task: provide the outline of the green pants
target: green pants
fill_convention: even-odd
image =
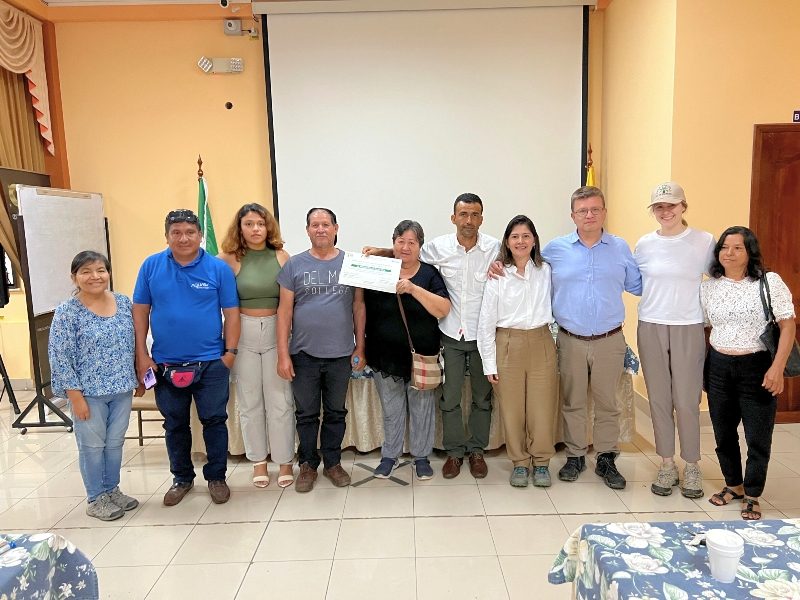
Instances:
[[[451,456],[459,457],[476,452],[482,454],[488,444],[491,421],[492,399],[492,387],[484,373],[476,341],[456,340],[442,334],[445,378],[440,406],[442,417],[444,450]],[[465,430],[462,412],[462,391],[467,368],[469,364],[472,398],[469,417],[469,435]]]

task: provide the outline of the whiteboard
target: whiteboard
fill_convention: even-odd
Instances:
[[[40,315],[54,310],[61,303],[71,296],[75,288],[71,279],[70,268],[73,257],[83,250],[91,250],[108,255],[102,197],[100,193],[87,193],[30,186],[16,185],[19,213],[23,218],[26,255],[29,277],[29,287],[26,291],[31,301],[34,315]]]

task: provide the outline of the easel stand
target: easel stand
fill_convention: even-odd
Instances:
[[[20,415],[20,410],[15,395],[14,391],[11,385],[7,370],[1,355],[0,356],[0,376],[2,377],[3,385],[3,389],[0,393],[0,401],[2,401],[2,396],[7,392],[11,404],[15,414]]]
[[[32,401],[12,424],[12,428],[19,428],[22,435],[26,434],[28,427],[38,428],[45,427],[66,427],[68,432],[73,432],[73,423],[71,419],[49,399],[42,395],[41,391],[37,389],[36,397]],[[24,422],[24,419],[32,412],[34,408],[38,409],[38,421]],[[59,419],[58,421],[48,421],[46,418],[45,407],[49,408]]]
[[[50,325],[55,311],[36,315],[33,310],[32,295],[32,289],[27,254],[24,220],[22,215],[15,215],[20,253],[23,280],[25,284],[31,347],[33,359],[33,372],[36,391],[36,396],[13,423],[11,427],[20,429],[21,434],[26,434],[28,428],[66,427],[68,432],[73,432],[73,421],[50,400],[52,393],[46,395],[45,390],[50,390],[50,368],[47,356]],[[45,408],[49,409],[59,419],[48,421],[46,417]],[[39,420],[24,421],[35,409]]]

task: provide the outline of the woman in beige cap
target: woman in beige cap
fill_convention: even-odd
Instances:
[[[688,207],[683,188],[675,182],[667,182],[654,187],[648,206],[661,228],[642,237],[635,246],[634,257],[642,274],[643,290],[639,305],[638,344],[650,406],[657,452],[663,460],[651,490],[655,495],[668,496],[679,483],[679,472],[674,460],[676,421],[681,448],[681,457],[685,462],[681,492],[687,498],[703,497],[702,478],[697,463],[700,458],[700,434],[699,413],[705,352],[704,321],[700,298],[700,285],[713,259],[715,240],[710,233],[690,228],[683,217]]]

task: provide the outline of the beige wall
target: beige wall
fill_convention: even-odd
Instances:
[[[800,0],[678,0],[672,163],[672,176],[684,186],[690,206],[688,217],[692,225],[718,234],[730,225],[748,225],[752,158],[753,130],[754,124],[790,122],[793,109],[800,109],[800,77],[798,41],[800,37]]]
[[[605,12],[604,27],[603,91],[602,104],[603,156],[600,173],[609,208],[609,228],[613,233],[623,236],[632,244],[644,233],[655,228],[655,223],[646,208],[650,190],[656,184],[669,178],[671,170],[673,99],[675,60],[675,30],[676,0],[662,0],[643,2],[639,0],[615,0]]]
[[[256,201],[272,207],[263,62],[261,40],[223,35],[221,19],[210,21],[58,23],[56,29],[63,109],[72,189],[102,192],[109,221],[115,290],[131,295],[138,268],[144,257],[164,248],[163,219],[167,211],[181,207],[197,209],[197,155],[202,154],[218,242],[237,208],[243,203]],[[13,293],[10,306],[0,311],[0,349],[12,379],[31,379],[28,327],[24,293]],[[246,72],[234,75],[206,75],[195,65],[201,55],[212,57],[243,57]],[[227,101],[234,103],[231,111],[224,108]]]
[[[176,22],[58,23],[57,36],[64,115],[72,189],[102,192],[109,221],[115,288],[124,294],[131,294],[142,258],[165,247],[163,220],[169,210],[182,207],[197,209],[197,155],[202,154],[216,232],[219,243],[235,210],[245,202],[260,202],[272,208],[263,63],[261,41],[224,35],[221,21]],[[246,64],[244,74],[208,75],[195,65],[202,54],[208,57],[243,57]],[[224,108],[227,101],[234,103],[231,111]]]
[[[592,159],[596,165],[602,165],[602,111],[603,89],[603,67],[604,21],[605,15],[603,11],[591,10],[589,21],[589,41],[588,116],[587,139],[593,150]],[[600,175],[596,166],[596,178]]]
[[[797,40],[800,35],[800,3],[795,0],[769,0],[761,3],[750,0],[614,0],[603,15],[602,133],[603,143],[600,178],[609,200],[609,227],[632,245],[644,233],[656,227],[645,208],[650,189],[667,178],[679,181],[685,188],[690,208],[687,218],[693,226],[719,234],[727,225],[748,224],[753,130],[754,123],[788,122],[800,96],[800,79],[797,75]],[[636,300],[628,297],[626,336],[630,344],[635,342]],[[637,390],[645,390],[639,377]]]
[[[632,247],[643,234],[657,227],[647,208],[647,200],[653,185],[670,178],[671,174],[676,4],[675,0],[615,0],[604,13],[602,79],[602,154],[599,161],[599,182],[606,195],[608,207],[608,227],[611,232],[625,238]],[[627,314],[625,332],[627,342],[636,350],[636,310],[638,299],[626,294],[625,301]],[[645,391],[641,376],[635,379],[636,391]]]
[[[11,291],[10,296],[10,303],[0,311],[0,352],[9,375],[12,380],[32,380],[30,341],[25,293],[21,291]]]

